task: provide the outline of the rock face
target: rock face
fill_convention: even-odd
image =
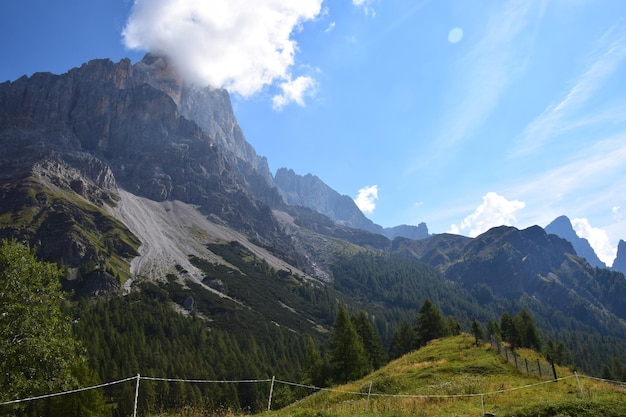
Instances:
[[[549,233],[554,234],[565,239],[571,243],[577,255],[586,259],[589,264],[595,267],[606,268],[606,265],[598,257],[586,238],[579,237],[574,230],[569,218],[565,216],[560,216],[543,228]]]
[[[349,196],[341,195],[327,185],[316,176],[309,174],[303,176],[297,175],[292,169],[282,168],[276,172],[274,180],[286,202],[291,205],[306,207],[314,210],[327,216],[332,220],[340,224],[350,227],[365,230],[374,233],[383,234],[383,228],[366,218]]]
[[[260,207],[249,196],[252,183],[256,193],[272,204],[280,204],[280,197],[257,171],[244,160],[238,159],[238,154],[260,164],[252,151],[245,154],[244,140],[234,119],[225,90],[193,90],[171,77],[162,61],[149,56],[133,67],[127,59],[116,63],[107,60],[95,60],[63,75],[39,74],[0,85],[0,127],[3,131],[3,144],[13,152],[21,153],[27,147],[49,152],[53,148],[61,159],[81,151],[106,162],[118,183],[132,193],[158,201],[177,199],[201,206],[208,213],[214,214],[240,227],[252,229],[271,221],[267,209]],[[206,114],[203,119],[206,128],[182,115],[189,112],[190,103],[196,103]],[[236,148],[237,156],[229,153]],[[231,126],[228,133],[224,126]]]
[[[618,244],[617,255],[614,261],[611,269],[626,275],[626,243],[624,240],[620,240]]]
[[[428,229],[425,223],[421,223],[417,226],[403,225],[390,228],[384,228],[368,219],[359,209],[352,198],[346,195],[341,195],[331,188],[315,175],[309,174],[302,176],[295,173],[292,169],[280,168],[276,173],[274,181],[285,201],[291,205],[309,208],[325,215],[338,224],[382,235],[391,240],[397,237],[402,237],[410,239],[423,239],[429,236]]]
[[[284,205],[278,192],[272,185],[266,161],[258,157],[245,141],[233,115],[226,90],[201,89],[184,85],[159,57],[148,56],[134,66],[127,59],[114,63],[107,59],[91,61],[62,75],[39,73],[0,85],[0,189],[2,213],[11,212],[15,220],[0,229],[0,236],[19,237],[37,247],[40,254],[49,260],[61,261],[75,269],[87,263],[101,282],[109,281],[105,260],[115,251],[120,258],[135,257],[138,242],[129,237],[133,243],[127,247],[107,236],[106,224],[115,221],[102,210],[105,204],[115,205],[117,187],[155,201],[178,200],[198,206],[202,212],[256,239],[259,243],[284,248],[288,245],[270,208]],[[119,221],[115,226],[118,235],[132,235]],[[103,285],[89,285],[95,291]],[[82,271],[81,276],[90,276],[89,271]],[[197,117],[202,123],[194,121],[190,117]]]

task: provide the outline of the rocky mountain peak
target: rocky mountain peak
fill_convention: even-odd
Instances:
[[[606,268],[606,265],[599,258],[589,243],[587,239],[579,237],[575,231],[570,220],[567,216],[562,215],[558,217],[544,228],[547,233],[555,234],[571,243],[577,255],[586,259],[589,264],[595,267]]]
[[[143,59],[133,66],[141,73],[145,73],[147,82],[154,87],[164,92],[170,96],[178,106],[180,105],[181,97],[184,82],[180,77],[175,69],[166,57],[152,54],[145,54]]]
[[[622,273],[626,276],[626,243],[624,240],[620,240],[618,244],[617,255],[613,263],[612,268],[614,270]]]
[[[326,184],[317,176],[310,174],[302,176],[295,173],[293,169],[279,168],[276,173],[274,180],[279,189],[284,200],[290,205],[307,207],[325,215],[335,222],[350,227],[360,229],[379,234],[383,234],[383,228],[365,217],[356,205],[353,199],[345,195],[341,195]]]

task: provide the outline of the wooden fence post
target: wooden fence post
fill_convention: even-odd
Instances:
[[[275,381],[275,376],[273,376],[271,381],[271,385],[269,395],[267,410],[269,412],[271,409],[271,405],[273,392]]]

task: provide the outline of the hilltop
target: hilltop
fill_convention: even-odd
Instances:
[[[590,378],[563,367],[555,367],[558,379],[554,379],[551,373],[540,376],[531,370],[531,375],[526,374],[525,361],[546,363],[535,351],[524,349],[518,350],[519,371],[513,361],[509,361],[488,343],[476,346],[472,335],[462,335],[436,340],[418,350],[405,355],[360,380],[313,394],[294,404],[274,413],[275,416],[387,416],[436,416],[481,416],[486,413],[502,416],[558,416],[565,415],[588,416],[622,416],[626,411],[626,405],[623,401],[624,386],[612,385],[604,381]]]

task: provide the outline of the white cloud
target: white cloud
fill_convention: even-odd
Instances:
[[[572,225],[578,236],[587,239],[594,250],[599,259],[609,266],[612,264],[616,256],[616,248],[614,248],[610,245],[607,233],[602,229],[592,227],[587,218],[576,218],[572,220]]]
[[[372,213],[375,208],[375,202],[378,198],[378,189],[377,185],[373,185],[359,189],[357,198],[354,200],[358,208],[364,213]]]
[[[462,230],[469,230],[469,236],[475,237],[493,227],[504,225],[511,225],[516,222],[515,213],[525,207],[525,203],[517,200],[508,200],[504,197],[494,192],[488,192],[483,198],[483,203],[470,215],[465,218],[459,228],[455,225],[451,225],[451,231],[456,230],[457,233]]]
[[[291,70],[298,44],[291,38],[294,31],[300,30],[303,23],[314,19],[320,14],[322,0],[302,0],[294,1],[256,0],[251,2],[246,0],[135,0],[131,15],[122,33],[124,43],[128,48],[144,50],[169,57],[181,75],[192,82],[226,88],[230,91],[246,97],[255,94],[265,87],[273,85],[285,86],[304,82],[292,79]],[[293,95],[294,100],[301,96]]]
[[[301,106],[305,106],[304,99],[304,95],[312,95],[316,84],[313,78],[306,76],[300,76],[293,80],[286,81],[280,84],[281,94],[277,95],[272,98],[273,106],[274,110],[281,110],[286,105],[293,102]]]

